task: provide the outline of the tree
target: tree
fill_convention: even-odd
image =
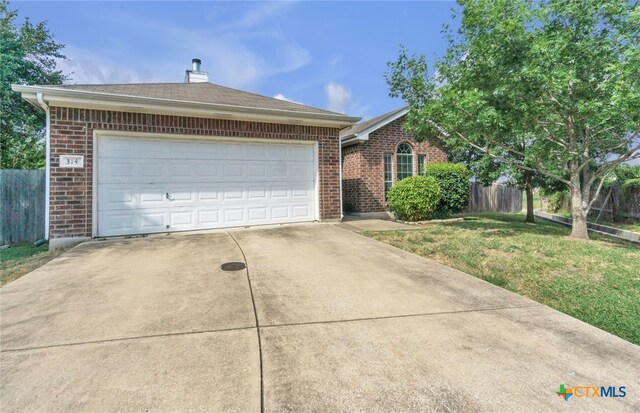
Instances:
[[[0,168],[5,169],[33,169],[45,167],[45,147],[44,140],[45,114],[21,99],[20,95],[11,90],[11,84],[62,84],[66,79],[60,71],[56,71],[56,58],[65,58],[60,52],[64,46],[54,41],[44,22],[33,25],[27,17],[19,28],[16,24],[17,12],[9,9],[7,0],[0,0],[0,73]]]
[[[640,8],[636,0],[459,0],[461,25],[457,32],[445,27],[448,49],[444,57],[436,62],[434,72],[429,74],[424,56],[409,55],[405,48],[401,48],[398,60],[390,63],[386,76],[391,96],[400,96],[409,103],[410,109],[405,126],[418,140],[436,136],[454,151],[470,148],[520,171],[540,175],[563,183],[571,193],[573,223],[571,237],[588,239],[586,217],[607,176],[622,162],[640,157]]]

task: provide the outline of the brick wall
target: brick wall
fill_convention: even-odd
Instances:
[[[90,237],[92,233],[92,200],[93,130],[141,132],[211,136],[274,139],[309,140],[318,141],[320,210],[321,219],[340,218],[339,168],[339,146],[338,129],[334,128],[197,118],[178,116],[145,114],[51,107],[51,157],[50,238],[77,237]],[[84,168],[73,169],[59,168],[59,156],[62,154],[84,155]]]
[[[362,155],[358,145],[354,145],[343,148],[342,153],[343,192],[343,203],[345,212],[355,212],[359,201],[359,189],[361,185],[361,167]]]
[[[392,154],[392,167],[394,183],[396,178],[396,148],[402,142],[408,142],[413,149],[414,165],[414,174],[418,174],[418,155],[426,155],[427,163],[440,162],[447,162],[447,155],[445,150],[426,141],[418,143],[407,134],[402,127],[404,116],[369,134],[369,139],[365,142],[343,148],[343,199],[345,211],[352,212],[381,212],[387,210],[384,194],[384,153]]]

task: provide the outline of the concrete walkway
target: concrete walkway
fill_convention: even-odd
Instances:
[[[405,230],[410,230],[419,229],[419,227],[389,220],[360,218],[351,216],[345,216],[343,222],[335,224],[337,226],[341,228],[356,232],[371,231]]]
[[[553,310],[465,274],[332,225],[317,224],[190,235],[176,235],[85,243],[28,275],[0,289],[0,405],[3,411],[261,411],[567,411],[640,411],[640,380],[635,367],[640,365],[640,348]],[[627,398],[570,399],[566,402],[555,394],[559,385],[626,386]],[[221,263],[246,260],[249,269],[232,272],[220,271]]]

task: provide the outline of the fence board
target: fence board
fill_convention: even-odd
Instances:
[[[631,218],[640,218],[640,189],[631,189],[623,190],[617,185],[607,189],[602,189],[591,207],[597,213],[602,210],[602,216],[612,219],[620,217]],[[605,205],[605,201],[610,192],[610,198]],[[595,194],[592,190],[592,196]]]
[[[44,238],[45,232],[45,170],[0,170],[0,245],[34,241]]]
[[[522,211],[523,205],[522,200],[523,198],[522,191],[514,187],[496,184],[486,187],[479,184],[473,183],[470,188],[469,204],[465,212],[504,212],[506,213]]]

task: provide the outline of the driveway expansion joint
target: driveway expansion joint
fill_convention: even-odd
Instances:
[[[424,317],[464,313],[485,312],[506,310],[515,309],[529,308],[546,307],[542,304],[536,303],[538,304],[533,304],[517,306],[496,307],[475,309],[422,313],[393,315],[373,317],[367,317],[350,319],[334,320],[327,320],[303,322],[291,323],[270,324],[259,326],[262,328],[272,328],[294,326],[329,324],[369,321],[395,319]]]
[[[250,276],[250,268],[244,251],[234,236],[229,231],[227,233],[235,243],[242,254],[245,265],[245,269],[254,313],[256,333],[257,333],[259,356],[260,378],[260,409],[261,413],[264,413],[264,386],[263,363],[263,355],[259,319]]]
[[[97,340],[84,341],[80,342],[63,343],[29,347],[19,348],[0,349],[0,353],[16,352],[38,350],[43,349],[60,348],[87,345],[109,343],[113,342],[130,341],[145,339],[169,337],[193,335],[235,331],[250,330],[256,327],[252,326],[247,326],[245,327],[237,327],[221,329],[204,330],[168,333],[153,334],[149,335],[116,338]]]

